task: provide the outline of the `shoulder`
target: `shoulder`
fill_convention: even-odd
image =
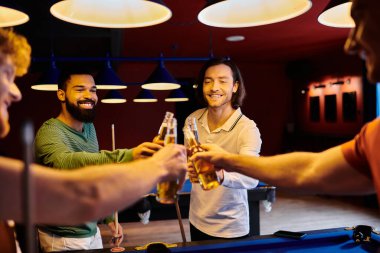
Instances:
[[[366,124],[361,128],[360,132],[356,135],[354,139],[348,142],[343,144],[342,148],[345,153],[347,150],[351,150],[351,152],[356,152],[354,153],[358,154],[362,153],[364,157],[364,153],[375,151],[375,149],[377,153],[377,148],[379,144],[378,144],[380,140],[380,118],[378,118]]]
[[[359,133],[355,136],[354,141],[359,143],[363,143],[364,144],[371,140],[375,140],[375,139],[379,140],[380,136],[380,118],[378,118],[364,125],[361,129]]]
[[[54,129],[60,128],[60,125],[58,120],[54,118],[52,118],[48,120],[43,123],[39,129],[38,132],[42,132],[47,131]]]
[[[240,127],[249,128],[254,128],[258,129],[258,127],[256,123],[254,121],[243,114],[242,115],[238,122],[237,123]]]
[[[45,121],[42,126],[54,126],[59,125],[59,120],[55,118],[50,118],[50,119]]]
[[[193,117],[197,118],[197,120],[206,112],[207,108],[201,108],[203,109],[199,109],[190,114],[187,118]]]
[[[368,123],[362,128],[362,132],[369,131],[371,133],[375,133],[379,134],[380,132],[380,118],[377,118],[372,121]]]

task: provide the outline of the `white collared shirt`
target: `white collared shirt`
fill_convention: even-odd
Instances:
[[[255,188],[259,181],[238,173],[224,171],[224,179],[222,185],[215,189],[207,191],[202,190],[199,184],[193,184],[191,194],[189,218],[191,224],[201,231],[212,236],[230,238],[243,236],[249,234],[249,214],[247,194],[247,189]],[[240,108],[236,110],[224,124],[211,132],[209,129],[207,120],[208,110],[204,108],[194,112],[188,117],[195,117],[197,120],[199,139],[200,143],[212,143],[217,144],[227,151],[232,153],[258,156],[260,151],[262,140],[261,142],[260,133],[255,123],[251,120],[242,114]]]

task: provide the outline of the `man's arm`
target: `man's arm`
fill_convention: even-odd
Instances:
[[[98,147],[94,148],[92,152],[79,151],[77,152],[73,151],[73,148],[70,148],[68,144],[70,140],[60,132],[58,128],[43,126],[38,132],[35,139],[36,162],[50,167],[62,169],[73,169],[90,165],[105,164],[105,163],[124,162],[130,161],[133,159],[132,150],[123,149],[112,151],[98,151]],[[80,145],[79,143],[75,143],[75,145]]]
[[[257,178],[269,184],[282,188],[302,190],[308,192],[335,194],[339,195],[346,194],[365,194],[374,192],[374,188],[373,183],[369,177],[359,172],[347,163],[344,157],[340,146],[335,147],[319,153],[301,152],[297,152],[269,157],[255,157],[243,155],[235,155],[224,152],[220,152],[220,148],[217,148],[212,145],[201,145],[210,152],[197,153],[190,159],[204,159],[208,160],[217,166],[228,171],[235,171],[251,177]],[[212,152],[216,150],[219,152]]]
[[[32,165],[35,190],[33,196],[36,209],[34,219],[36,223],[73,225],[104,217],[112,212],[129,206],[151,190],[156,183],[160,181],[176,178],[186,171],[186,152],[184,147],[179,145],[168,145],[150,158],[125,164],[110,164],[99,166],[93,166],[71,171],[54,171],[38,165]],[[13,219],[22,222],[22,173],[23,163],[17,160],[0,157],[0,218],[5,219]]]
[[[86,152],[80,146],[85,144],[81,143],[77,143],[69,138],[58,128],[54,126],[50,126],[43,125],[39,130],[36,136],[35,140],[36,162],[51,167],[61,169],[74,169],[90,165],[96,165],[110,163],[119,163],[126,162],[150,156],[163,146],[149,142],[145,142],[132,149],[117,149],[113,151],[102,150],[98,151],[98,143],[89,142],[93,145],[92,152]],[[69,146],[73,144],[73,148]],[[76,148],[79,151],[75,151]]]
[[[256,125],[253,121],[249,120],[250,121],[245,121],[245,125],[239,132],[237,139],[237,153],[246,155],[259,156],[260,151],[262,142],[261,140],[260,133]],[[238,189],[250,189],[255,188],[259,182],[256,178],[248,177],[242,174],[234,172],[220,171],[223,173],[224,179],[222,185],[228,187]]]

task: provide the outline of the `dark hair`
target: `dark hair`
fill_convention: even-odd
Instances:
[[[238,82],[238,88],[236,92],[232,96],[231,102],[234,109],[236,109],[242,106],[246,93],[243,79],[239,69],[233,61],[228,58],[214,58],[209,60],[205,63],[201,69],[196,83],[197,85],[197,89],[196,91],[198,100],[202,105],[207,106],[207,103],[204,98],[203,93],[203,87],[204,77],[207,70],[210,67],[223,64],[224,65],[229,66],[232,72],[233,79],[233,83]]]
[[[68,81],[72,75],[89,75],[93,76],[92,72],[89,69],[85,68],[77,68],[73,69],[71,68],[67,68],[61,71],[58,81],[58,89],[60,89],[66,91]]]

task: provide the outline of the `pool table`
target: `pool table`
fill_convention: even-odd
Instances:
[[[276,192],[276,188],[268,185],[260,181],[259,184],[256,188],[251,189],[247,191],[250,216],[250,231],[249,235],[260,235],[260,201],[266,201],[266,205],[271,205],[275,200]],[[156,189],[154,187],[151,194],[148,194],[146,198],[149,201],[151,208],[150,220],[155,220],[178,219],[174,205],[167,205],[158,203],[155,199],[155,193]],[[179,193],[179,204],[181,211],[181,218],[188,218],[190,199],[190,194],[192,185],[188,179]],[[137,214],[136,207],[132,207],[119,212],[119,222],[134,222],[139,221]]]
[[[230,241],[208,241],[200,242],[178,243],[176,247],[169,248],[171,252],[179,252],[183,253],[187,252],[202,253],[210,252],[217,253],[224,253],[231,252],[235,253],[262,252],[323,252],[379,252],[380,248],[380,235],[371,232],[371,238],[369,242],[356,243],[353,239],[354,230],[346,230],[346,228],[336,228],[334,229],[317,230],[309,231],[303,231],[307,234],[303,238],[299,239],[295,239],[279,237],[273,235],[255,236],[246,239]],[[77,253],[81,252],[86,253],[100,253],[111,252],[110,249],[101,249],[103,250],[71,251]],[[146,250],[142,250],[138,251],[133,248],[127,248],[125,252],[146,252]]]

